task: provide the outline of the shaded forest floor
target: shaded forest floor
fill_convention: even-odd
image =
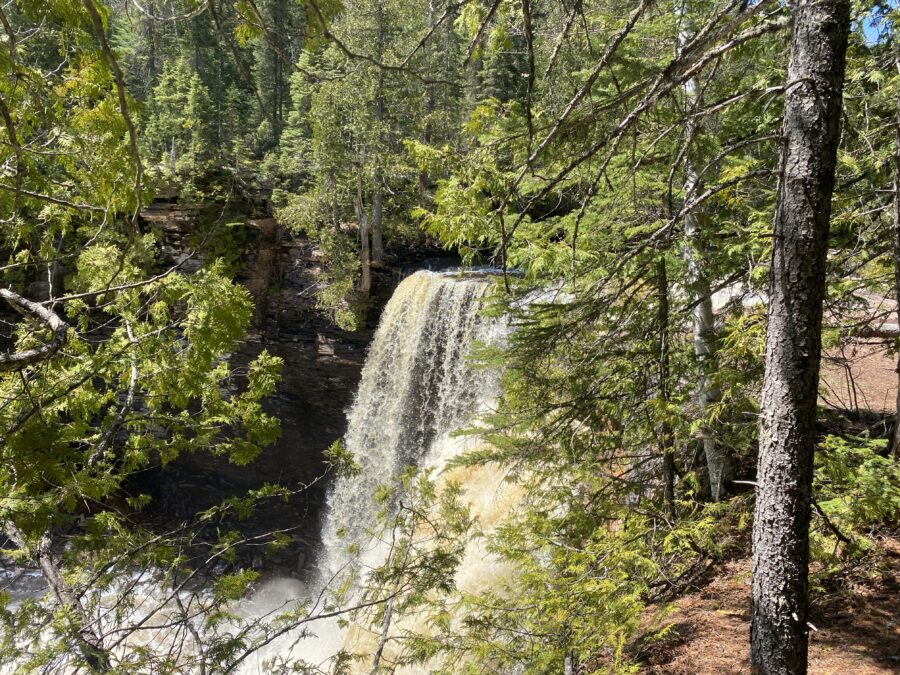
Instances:
[[[868,675],[900,673],[900,537],[885,537],[877,540],[877,549],[866,556],[865,563],[840,580],[839,585],[813,593],[810,621],[818,630],[811,632],[809,670],[810,675]],[[641,673],[675,675],[724,675],[750,672],[748,656],[751,566],[748,550],[741,555],[711,568],[707,576],[674,603],[674,611],[668,619],[673,626],[667,638],[647,648]]]
[[[900,674],[900,536],[896,533],[875,539],[876,546],[864,559],[811,593],[810,622],[818,629],[810,633],[809,671],[811,675],[861,675]],[[750,590],[751,569],[749,536],[739,537],[730,559],[708,567],[703,576],[673,602],[674,610],[665,622],[672,624],[671,632],[663,640],[644,647],[641,673],[657,675],[723,675],[749,673]],[[844,432],[887,437],[897,395],[896,356],[890,352],[888,339],[857,337],[824,349],[819,400],[825,414],[820,419],[821,433],[837,428]],[[879,330],[895,315],[893,300],[872,295],[857,318]],[[831,326],[846,324],[847,317],[830,316]]]

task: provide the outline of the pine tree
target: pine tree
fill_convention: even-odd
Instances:
[[[775,674],[806,673],[807,665],[809,533],[823,305],[826,278],[825,271],[837,147],[840,139],[841,100],[850,17],[849,2],[822,3],[797,2],[787,82],[801,83],[786,91],[782,157],[771,266],[764,381],[762,395],[757,499],[753,535],[753,612],[751,642],[751,663],[759,672]]]

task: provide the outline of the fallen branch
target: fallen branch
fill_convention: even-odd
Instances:
[[[896,324],[890,324],[886,323],[879,326],[865,325],[852,332],[848,337],[861,338],[868,338],[893,339],[900,338],[900,325]]]
[[[838,540],[848,546],[855,546],[855,542],[846,535],[842,533],[827,515],[817,501],[813,497],[812,504],[815,510],[829,530],[833,533]]]

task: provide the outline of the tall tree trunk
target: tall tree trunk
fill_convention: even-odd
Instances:
[[[330,197],[330,207],[332,224],[336,232],[340,232],[340,221],[337,191],[337,183],[335,175],[335,170],[329,167],[326,176]]]
[[[375,179],[377,181],[373,190],[372,201],[372,261],[376,266],[382,264],[383,260],[383,195],[381,183],[381,176],[377,173]]]
[[[245,83],[253,92],[258,105],[260,118],[265,117],[265,106],[258,88],[257,83],[244,60],[238,46],[228,31],[224,29],[214,0],[208,0],[207,6],[214,23],[216,31],[221,41],[225,42],[232,54],[235,63]]]
[[[423,115],[422,143],[429,146],[432,139],[432,126],[431,117],[434,111],[435,103],[435,84],[429,80],[426,86]],[[419,206],[426,209],[428,205],[428,188],[429,178],[427,170],[423,169],[419,174]],[[427,24],[429,31],[434,30],[436,18],[435,0],[429,0],[428,5]],[[433,49],[430,43],[424,46],[428,59],[426,64],[431,65],[433,57]]]
[[[727,495],[727,484],[732,476],[731,460],[725,447],[717,442],[714,425],[707,420],[710,407],[721,401],[721,391],[714,383],[713,377],[718,368],[718,359],[716,355],[716,344],[717,336],[713,311],[709,278],[706,272],[707,262],[707,253],[701,239],[705,214],[693,213],[686,217],[684,223],[685,244],[684,249],[687,271],[687,285],[692,306],[692,318],[693,345],[697,376],[697,400],[701,417],[700,434],[707,467],[711,499],[718,501]],[[701,188],[698,181],[693,183],[695,192]]]
[[[898,326],[900,326],[900,98],[898,98],[895,122],[895,151],[893,159],[893,209],[892,238],[895,284],[895,300],[897,304],[896,310],[898,318]],[[898,389],[896,399],[895,423],[891,445],[892,453],[895,458],[900,459],[900,355],[898,355],[897,371],[898,379]],[[900,76],[900,57],[895,57],[895,66]]]
[[[357,169],[357,193],[355,205],[361,244],[360,256],[361,264],[361,276],[359,288],[362,292],[367,293],[371,290],[371,269],[370,246],[370,236],[368,224],[368,219],[365,210],[362,175],[361,169]]]
[[[683,253],[687,269],[686,284],[692,311],[693,344],[697,375],[697,399],[701,418],[700,433],[709,476],[710,495],[715,502],[725,497],[727,481],[731,478],[731,462],[725,449],[717,442],[711,424],[706,421],[709,407],[721,400],[721,391],[713,384],[713,376],[718,368],[716,353],[716,331],[708,269],[708,253],[702,241],[704,228],[709,221],[702,207],[686,214],[683,223],[685,239]],[[691,113],[698,103],[698,81],[690,77],[682,86],[686,105],[685,135],[688,143],[692,142],[698,131],[696,119]],[[685,193],[689,198],[702,192],[702,183],[689,147],[685,155]],[[689,5],[686,1],[679,9],[679,30],[678,43],[680,49],[693,38],[693,31],[689,24]]]
[[[375,171],[372,201],[372,262],[378,266],[383,262],[383,177],[379,167]],[[375,99],[375,116],[379,145],[383,145],[383,127],[385,116],[384,93],[384,69],[378,68]],[[385,45],[385,28],[384,9],[382,0],[376,0],[375,4],[376,18],[376,57],[380,62],[383,58]],[[376,156],[380,165],[383,149],[380,147]]]
[[[157,73],[156,44],[156,36],[154,28],[154,21],[151,19],[146,19],[147,31],[147,46],[148,52],[146,85],[145,95],[149,96],[151,89],[150,83],[155,81]]]
[[[668,408],[670,398],[669,391],[670,367],[669,362],[669,293],[665,256],[661,253],[657,265],[658,323],[659,341],[658,345],[659,395],[662,407]],[[673,522],[676,517],[675,494],[675,463],[672,427],[665,418],[659,429],[659,441],[662,458],[664,507],[667,515]],[[663,415],[669,415],[666,410]]]
[[[807,673],[807,637],[809,530],[825,271],[837,149],[839,141],[842,90],[850,12],[849,0],[798,0],[793,6],[795,15],[785,95],[780,184],[777,197],[771,266],[764,380],[762,393],[757,495],[753,535],[753,603],[751,633],[751,662],[754,672],[770,675]]]

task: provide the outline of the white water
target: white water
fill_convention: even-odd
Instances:
[[[489,286],[485,279],[421,271],[402,281],[384,311],[363,371],[358,393],[349,415],[345,444],[360,466],[359,473],[337,479],[329,493],[322,531],[323,553],[319,567],[323,579],[340,573],[349,561],[348,546],[359,546],[364,560],[379,561],[379,549],[368,533],[376,524],[379,507],[374,496],[379,486],[394,486],[399,473],[407,466],[439,466],[447,453],[457,454],[466,443],[449,435],[484,411],[496,397],[497,376],[487,369],[472,368],[469,357],[475,342],[494,343],[504,334],[503,322],[483,318],[478,311]]]
[[[470,355],[475,344],[498,344],[506,334],[506,321],[482,316],[482,302],[491,285],[483,276],[419,271],[403,281],[387,304],[372,342],[354,403],[348,415],[348,430],[343,441],[359,467],[359,472],[337,478],[329,490],[321,531],[322,545],[317,561],[317,578],[311,583],[314,599],[324,587],[350,586],[343,603],[353,605],[353,584],[384,561],[390,546],[379,530],[378,512],[385,507],[374,497],[381,486],[398,487],[398,477],[407,466],[443,470],[448,460],[481,443],[476,436],[457,436],[453,433],[489,410],[499,393],[499,373],[472,365]],[[326,669],[329,659],[340,650],[369,656],[375,648],[376,636],[361,626],[340,625],[337,619],[325,619],[307,626],[316,636],[298,641],[289,634],[258,653],[256,663],[272,657],[298,658]],[[469,487],[466,499],[483,524],[491,527],[511,506],[496,470],[456,469],[444,475]],[[488,554],[478,546],[469,547],[456,579],[460,587],[473,592],[504,572],[487,561]],[[272,582],[275,592],[267,585],[244,605],[251,616],[270,612],[271,598],[280,604],[287,600],[277,579]],[[359,666],[369,662],[364,655]]]
[[[309,589],[294,579],[270,579],[234,608],[236,614],[247,619],[270,616],[301,603],[311,604],[311,614],[322,612],[322,602],[314,602],[326,584],[337,585],[351,570],[362,575],[385,560],[387,546],[377,532],[379,505],[374,497],[380,486],[396,487],[398,475],[408,466],[443,469],[448,460],[480,442],[474,437],[455,437],[453,433],[488,410],[496,399],[499,385],[497,373],[473,366],[469,357],[476,342],[494,344],[502,340],[507,328],[503,320],[484,318],[479,311],[490,284],[482,277],[422,271],[403,280],[386,307],[371,346],[355,401],[350,411],[345,444],[359,466],[359,472],[336,479],[329,492],[322,527],[322,547],[318,560],[318,576]],[[305,625],[313,636],[301,638],[300,631],[293,631],[266,646],[242,664],[242,672],[258,673],[269,658],[298,659],[328,669],[328,660],[342,648],[359,654],[372,653],[373,635],[358,625],[349,629],[334,619],[323,619]],[[484,526],[494,525],[514,501],[502,486],[502,477],[491,469],[460,469],[447,474],[469,488],[467,499]],[[504,573],[477,544],[469,548],[456,580],[459,588],[472,592],[495,583]]]

